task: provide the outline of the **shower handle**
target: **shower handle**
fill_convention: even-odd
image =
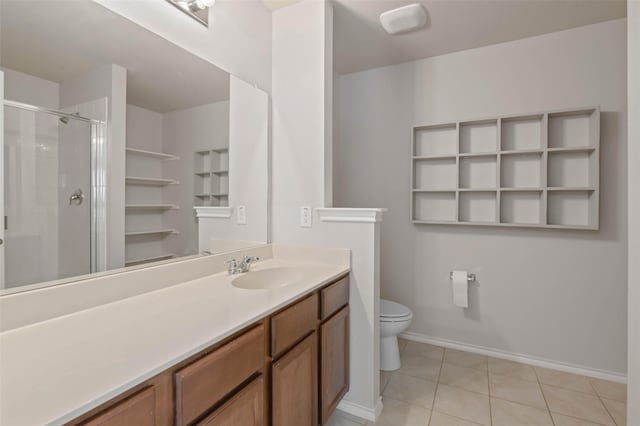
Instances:
[[[81,189],[78,189],[70,196],[69,201],[69,205],[71,205],[75,202],[76,205],[81,205],[83,201],[84,197],[83,193]]]

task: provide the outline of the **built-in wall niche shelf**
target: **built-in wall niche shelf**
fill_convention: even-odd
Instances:
[[[173,179],[157,178],[138,177],[130,176],[125,177],[126,184],[130,185],[153,186],[160,186],[175,185],[179,184],[179,181]]]
[[[174,155],[160,152],[149,151],[136,148],[126,147],[126,153],[128,154],[145,157],[152,159],[165,160],[178,160],[179,156]]]
[[[597,106],[577,109],[518,115],[413,127],[411,171],[412,178],[411,197],[411,219],[414,224],[452,224],[592,230],[599,229],[599,181],[600,111]]]
[[[229,155],[228,148],[224,147],[194,152],[194,196],[196,200],[195,206],[228,206],[228,198],[229,182],[228,178],[229,168]]]
[[[154,229],[152,230],[129,231],[125,232],[125,237],[148,236],[159,236],[161,237],[169,235],[175,235],[180,233],[175,229]]]
[[[179,209],[179,206],[175,204],[158,204],[152,203],[150,204],[126,204],[125,207],[127,212],[131,211],[134,212],[138,211],[143,212],[153,212]]]
[[[139,265],[158,261],[171,259],[177,256],[174,254],[164,254],[160,255],[148,257],[136,259],[131,259],[124,262],[126,267]]]

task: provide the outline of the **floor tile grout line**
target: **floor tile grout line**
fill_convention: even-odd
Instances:
[[[469,420],[458,416],[446,413],[440,411],[432,410],[432,412],[436,412],[436,413],[444,415],[459,420],[479,426],[486,426],[474,421]]]
[[[587,380],[589,384],[600,401],[600,402],[609,416],[612,420],[615,425],[620,426],[624,426],[622,425],[618,425],[616,420],[605,403],[602,397],[593,384],[592,381],[587,378]]]
[[[542,387],[542,385],[539,378],[538,373],[535,367],[532,367],[535,377],[536,375],[537,384],[546,406],[548,414],[551,420],[552,425],[556,426],[555,425],[555,421],[554,419],[548,403],[547,398]]]
[[[576,420],[583,422],[588,422],[593,424],[597,426],[607,426],[603,424],[596,422],[595,421],[591,419],[589,420],[581,418],[576,417],[571,415],[555,412],[551,412],[552,414],[556,414]]]
[[[619,425],[602,399],[603,398],[598,395],[597,397],[607,413],[615,425],[620,426],[625,426],[623,425]]]
[[[542,385],[565,391],[578,393],[584,395],[595,396],[604,408],[613,424],[619,426],[604,401],[605,399],[615,401],[621,403],[626,403],[617,399],[606,398],[602,397],[595,387],[590,377],[584,376],[593,392],[591,393],[552,384],[543,383],[540,378],[535,366],[523,363],[516,363],[527,366],[533,369],[536,381],[525,380],[521,378],[512,376],[508,374],[503,374],[493,373],[499,377],[503,377],[530,383],[536,383],[542,395],[546,407],[546,411],[550,418],[552,424],[555,425],[555,421],[546,395],[542,387]],[[489,396],[490,421],[493,425],[493,414],[491,404],[492,398],[528,407],[545,410],[542,408],[494,396],[491,391],[491,373],[488,367],[488,361],[490,357],[487,356],[487,366],[486,371],[488,383],[488,395],[453,385],[452,387],[479,395]],[[429,422],[431,424],[434,412],[441,413],[435,410],[435,402],[441,382],[442,370],[445,364],[480,371],[481,369],[449,362],[445,362],[447,348],[441,348],[443,349],[432,405]],[[588,420],[561,413],[556,413],[576,420],[588,421],[601,425],[591,419]],[[403,375],[428,381],[433,383],[433,381],[425,378],[402,373],[398,373]],[[422,358],[434,360],[433,357],[426,356],[419,354],[412,354]],[[465,419],[447,414],[449,416],[463,420]],[[439,346],[431,345],[437,347]]]
[[[488,391],[489,399],[489,406],[490,422],[492,426],[493,424],[493,413],[491,400],[492,398],[491,386],[491,382],[489,368],[489,359],[487,356],[487,371],[486,369]]]
[[[429,417],[429,425],[431,425],[432,420],[433,416],[433,412],[435,408],[435,402],[437,395],[438,390],[440,383],[440,378],[442,373],[442,369],[444,364],[445,352],[447,350],[443,348],[438,375],[434,392],[433,399],[431,407],[431,411]]]

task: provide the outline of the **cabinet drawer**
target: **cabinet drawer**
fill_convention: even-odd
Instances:
[[[324,320],[328,318],[349,302],[349,277],[347,276],[321,290],[320,296],[321,298],[321,319]]]
[[[153,386],[150,386],[133,395],[121,402],[109,408],[83,424],[89,426],[125,426],[129,425],[150,426],[155,425],[155,417],[156,413],[155,402],[155,390]]]
[[[181,425],[190,424],[246,380],[262,368],[265,360],[264,347],[264,326],[260,325],[240,336],[211,353],[175,373],[176,393],[176,424]]]
[[[202,421],[197,424],[201,426],[264,426],[264,381],[262,375],[254,380],[248,385],[241,390],[226,403]]]
[[[311,331],[315,329],[318,319],[318,296],[316,292],[314,294],[301,301],[281,312],[275,315],[271,319],[271,356],[276,357],[289,348]]]

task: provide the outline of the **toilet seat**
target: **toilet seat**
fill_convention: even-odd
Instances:
[[[412,311],[407,307],[403,305],[389,300],[381,299],[380,310],[380,322],[403,322],[412,320],[413,315]]]

